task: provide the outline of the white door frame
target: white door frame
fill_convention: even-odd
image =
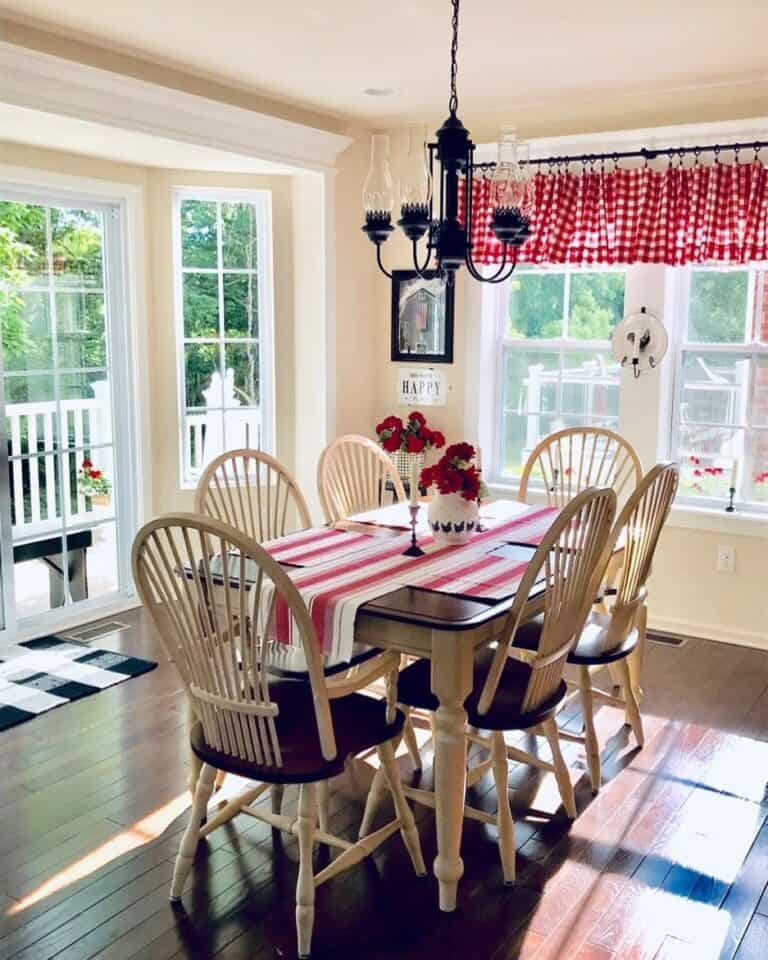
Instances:
[[[129,544],[135,531],[151,510],[151,492],[149,411],[150,407],[148,365],[140,360],[139,343],[147,343],[144,228],[143,218],[144,192],[140,186],[64,175],[45,171],[0,165],[0,186],[4,194],[31,202],[53,205],[92,205],[104,211],[105,285],[110,320],[112,397],[119,400],[120,414],[113,422],[115,468],[122,480],[118,494],[117,525],[122,546]],[[4,555],[3,593],[6,601],[7,629],[0,634],[0,642],[24,639],[54,630],[58,631],[138,605],[130,575],[129,551],[118,549],[118,570],[122,587],[120,593],[81,601],[69,607],[57,608],[15,626],[9,614],[13,609],[13,570],[9,515],[8,530],[2,529],[4,554],[10,552],[10,568]]]

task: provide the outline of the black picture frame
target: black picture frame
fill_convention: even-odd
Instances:
[[[391,361],[396,362],[421,363],[453,363],[454,317],[454,287],[448,285],[438,271],[425,271],[422,277],[413,270],[395,270],[392,275],[391,324]]]

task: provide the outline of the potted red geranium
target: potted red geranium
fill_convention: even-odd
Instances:
[[[90,459],[85,457],[77,473],[77,482],[79,491],[91,505],[108,505],[110,501],[111,482],[104,476],[102,471],[96,468]]]
[[[436,539],[451,543],[465,543],[477,528],[479,500],[484,494],[484,486],[481,476],[481,472],[476,463],[476,450],[470,443],[451,444],[436,464],[421,471],[420,483],[422,487],[436,487],[437,491],[430,504],[428,514],[429,524]]]
[[[428,427],[426,419],[422,413],[415,411],[410,414],[405,422],[398,416],[389,416],[375,427],[379,443],[390,455],[402,479],[410,479],[411,459],[416,458],[416,467],[419,471],[423,468],[426,451],[433,448],[441,449],[445,444],[445,437],[441,432]]]

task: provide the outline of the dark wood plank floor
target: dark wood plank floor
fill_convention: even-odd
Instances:
[[[487,958],[491,960],[641,960],[755,960],[768,958],[768,653],[691,640],[680,649],[650,644],[645,681],[646,747],[637,752],[615,709],[600,710],[605,784],[598,798],[590,796],[579,746],[568,747],[580,816],[572,825],[564,818],[552,780],[518,764],[511,771],[519,876],[515,889],[503,888],[493,829],[468,821],[464,835],[465,873],[455,914],[439,914],[434,879],[416,880],[397,836],[380,849],[375,858],[323,886],[318,893],[313,956],[317,958]],[[180,911],[170,908],[166,894],[187,808],[184,706],[173,667],[162,663],[156,671],[0,734],[0,958],[26,960],[109,958],[253,960],[294,956],[295,843],[249,818],[213,834],[202,847]],[[331,810],[333,831],[354,833],[362,812],[364,788],[345,777],[334,783]],[[156,638],[141,615],[135,614],[128,629],[97,644],[160,660]],[[432,812],[416,808],[425,856],[430,863],[436,851]],[[475,805],[494,809],[492,781],[487,777],[473,790]],[[427,743],[422,784],[431,782],[431,754]],[[575,730],[581,726],[577,711],[568,717]],[[400,759],[404,775],[411,776],[407,758]]]

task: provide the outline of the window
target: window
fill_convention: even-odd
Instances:
[[[177,239],[177,314],[179,319],[182,438],[180,442],[183,486],[193,485],[208,462],[226,450],[241,447],[272,449],[272,302],[270,197],[264,190],[245,194],[225,191],[177,190],[174,231]]]
[[[682,464],[680,498],[716,507],[728,499],[730,485],[735,474],[736,501],[746,503],[750,509],[768,509],[768,294],[765,268],[717,268],[680,270],[681,296],[678,315],[679,343],[672,437],[672,456]]]
[[[620,370],[611,353],[610,338],[613,329],[624,313],[625,274],[622,270],[539,269],[519,269],[499,288],[497,326],[500,351],[499,399],[501,429],[497,444],[496,474],[501,480],[518,477],[527,458],[537,443],[550,433],[570,426],[590,424],[612,428],[618,423]]]

